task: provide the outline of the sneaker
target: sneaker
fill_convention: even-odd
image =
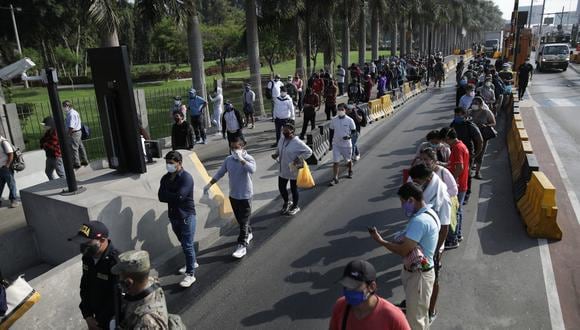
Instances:
[[[19,206],[19,202],[14,200],[10,202],[9,208],[15,208]]]
[[[300,211],[300,208],[298,206],[294,206],[288,211],[288,215],[291,216],[292,216],[296,214]]]
[[[244,257],[246,255],[247,251],[246,247],[244,245],[240,244],[238,244],[237,248],[233,254],[231,255],[235,258],[240,259]]]
[[[201,144],[202,140],[201,139],[197,139],[195,142],[195,144]]]
[[[463,237],[464,236],[460,235],[458,237],[458,242],[462,242],[463,241]]]
[[[86,161],[82,161],[81,164],[81,166],[87,166],[90,164]]]
[[[360,159],[360,155],[356,155],[354,159],[355,161],[359,161]]]
[[[196,279],[194,275],[192,274],[186,274],[184,278],[179,284],[181,287],[185,288],[189,288],[192,284],[196,282]]]
[[[271,145],[271,148],[275,148],[279,145],[276,143],[275,143]]]
[[[429,313],[429,324],[431,325],[432,322],[437,318],[438,314],[438,312],[436,311],[432,312],[434,313]]]
[[[182,266],[184,267],[180,268],[178,272],[181,274],[185,274],[186,270],[186,266]],[[196,261],[194,264],[194,269],[196,269],[200,266],[199,265]]]
[[[289,203],[285,203],[282,208],[280,213],[282,214],[280,215],[286,215],[291,207],[292,207],[292,202],[287,202]]]
[[[459,247],[459,242],[457,241],[454,242],[446,243],[445,244],[444,250],[448,250],[455,249]]]
[[[330,181],[329,186],[333,186],[339,183],[339,179],[338,178],[334,178]]]
[[[204,145],[207,144],[206,140],[203,140],[199,143],[202,144]]]
[[[480,173],[476,173],[474,177],[475,179],[482,180],[482,177]]]
[[[251,233],[249,233],[247,239],[246,238],[246,242],[248,245],[253,238],[253,234]]]
[[[347,177],[348,179],[352,179],[353,175],[353,171],[349,171]]]

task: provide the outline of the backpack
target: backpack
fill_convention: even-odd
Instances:
[[[90,138],[90,129],[87,125],[83,124],[81,124],[81,140],[86,140]]]
[[[357,114],[361,116],[362,118],[362,119],[359,124],[362,127],[366,127],[368,122],[367,121],[367,117],[363,111],[357,107],[356,110],[357,110]]]
[[[7,139],[3,139],[0,141],[2,144],[2,150],[5,154],[9,154],[6,151],[6,146],[5,148],[4,142],[8,143],[12,148],[13,149],[14,157],[11,165],[11,169],[18,172],[23,171],[25,168],[25,164],[22,151],[9,142]]]
[[[272,90],[274,83],[273,79],[272,81],[271,79],[267,86],[265,90],[265,95],[267,99],[272,99]]]

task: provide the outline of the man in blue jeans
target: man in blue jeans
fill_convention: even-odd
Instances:
[[[174,232],[181,244],[185,257],[185,267],[179,270],[186,275],[179,285],[185,288],[190,287],[196,280],[194,273],[197,266],[194,245],[194,239],[196,223],[196,214],[193,193],[194,184],[192,176],[183,167],[182,160],[182,155],[176,151],[170,151],[165,156],[167,172],[161,179],[158,197],[160,201],[168,204],[168,215]]]
[[[5,185],[8,185],[9,191],[9,198],[10,202],[9,207],[14,208],[18,206],[17,197],[17,192],[16,183],[14,177],[14,171],[12,168],[12,162],[14,161],[15,153],[13,149],[12,144],[6,139],[0,135],[0,198],[2,194]]]

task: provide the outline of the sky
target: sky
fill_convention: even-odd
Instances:
[[[562,10],[562,6],[564,6],[566,11],[575,11],[577,6],[578,0],[545,0],[546,4],[545,13],[559,12]],[[492,0],[500,9],[502,11],[504,19],[511,19],[511,13],[513,10],[515,0]],[[533,2],[530,0],[519,0],[519,6],[528,6]],[[534,6],[542,4],[544,0],[533,0]]]

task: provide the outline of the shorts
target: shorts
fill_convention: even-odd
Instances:
[[[243,108],[243,112],[246,114],[253,114],[254,112],[254,110],[253,105],[249,104],[244,104]]]
[[[332,151],[333,153],[333,162],[336,163],[340,162],[343,158],[345,161],[350,162],[352,158],[352,147],[348,147],[334,146]]]

